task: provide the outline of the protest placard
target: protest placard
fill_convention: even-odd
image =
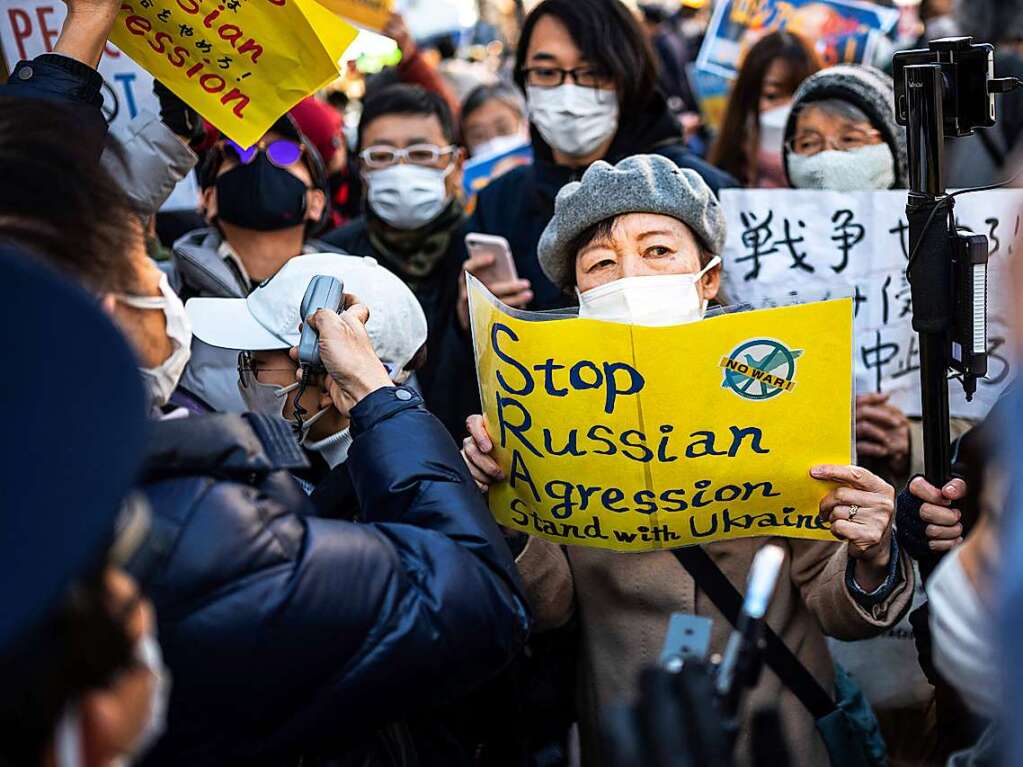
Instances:
[[[722,315],[687,325],[654,328],[519,312],[504,307],[469,275],[472,329],[483,408],[496,457],[509,479],[490,488],[490,508],[500,524],[555,542],[636,553],[759,535],[829,540],[830,533],[818,518],[818,506],[829,487],[808,477],[812,464],[850,462],[852,449],[851,301],[847,299],[802,306]]]
[[[698,69],[730,79],[734,79],[746,51],[763,35],[776,30],[787,29],[800,34],[809,42],[813,44],[827,66],[839,63],[871,63],[880,38],[894,27],[898,20],[898,10],[855,0],[723,0],[717,4],[697,60]]]
[[[66,6],[58,0],[0,0],[0,45],[8,71],[12,71],[19,60],[27,60],[52,51],[57,41],[66,13]],[[152,91],[152,76],[113,45],[108,43],[99,65],[99,72],[104,77],[103,96],[103,110],[108,121],[115,125],[133,119],[144,109],[159,115],[159,105]]]
[[[357,30],[313,0],[223,0],[217,3],[198,0],[123,0],[110,40],[230,138],[247,147],[253,145],[277,119],[300,100],[338,76],[340,56],[357,35]]]
[[[920,414],[918,341],[912,329],[911,290],[904,271],[909,257],[905,191],[846,193],[795,190],[723,191],[722,202],[728,223],[728,237],[724,255],[723,290],[731,303],[747,302],[758,308],[850,295],[854,305],[856,392],[890,392],[894,404],[913,417]],[[958,223],[976,233],[989,236],[992,254],[989,283],[989,370],[972,403],[967,403],[959,385],[951,384],[951,413],[957,417],[982,418],[994,404],[1011,375],[1008,348],[1008,258],[1015,248],[1023,209],[1023,191],[1007,190],[965,195],[956,199],[955,210]]]
[[[387,23],[394,8],[394,0],[316,0],[334,13],[364,28],[377,32],[381,32]]]

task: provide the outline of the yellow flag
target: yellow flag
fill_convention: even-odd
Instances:
[[[483,409],[498,461],[509,479],[489,489],[491,510],[500,524],[559,543],[633,552],[656,550],[752,536],[776,536],[828,540],[831,533],[817,518],[818,504],[831,487],[809,477],[810,466],[823,463],[847,464],[852,454],[852,307],[848,299],[784,308],[728,314],[681,326],[654,328],[509,311],[470,276],[470,312]]]
[[[356,29],[311,0],[124,0],[110,40],[231,139],[245,147],[255,144],[280,116],[306,96],[339,76],[338,60],[357,35]]]
[[[380,33],[388,21],[393,10],[394,0],[317,0],[324,6],[336,14],[361,26]]]

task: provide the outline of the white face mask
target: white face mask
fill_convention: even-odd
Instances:
[[[935,571],[927,585],[935,667],[956,689],[970,708],[980,716],[993,716],[1000,707],[1000,671],[993,639],[986,630],[996,622],[994,617],[984,605],[960,563],[960,548],[947,555]]]
[[[410,230],[420,228],[437,218],[447,206],[450,200],[446,186],[446,178],[452,172],[454,164],[443,170],[411,164],[398,164],[387,168],[367,172],[365,176],[368,188],[368,202],[373,211],[386,222],[397,229]]]
[[[551,148],[570,157],[584,157],[593,153],[617,132],[619,121],[619,106],[615,92],[578,86],[573,83],[567,83],[553,88],[527,87],[527,100],[531,121]]]
[[[295,420],[284,417],[284,409],[287,395],[301,386],[298,382],[285,387],[253,381],[244,387],[239,380],[238,387],[239,391],[249,411],[277,417],[294,429]],[[317,412],[310,418],[303,420],[301,434],[297,435],[298,440],[304,443],[309,431],[313,425],[326,415],[331,407],[327,407]]]
[[[116,761],[116,766],[134,762],[140,757],[162,736],[166,729],[166,716],[171,688],[169,672],[164,664],[159,644],[153,634],[145,633],[135,645],[135,660],[150,672],[153,678],[147,719],[129,754]],[[54,736],[55,767],[80,767],[84,764],[81,728],[81,719],[77,704],[71,703],[56,726]]]
[[[521,132],[507,135],[498,136],[478,144],[472,152],[472,158],[483,158],[489,156],[497,156],[509,151],[523,146],[529,143],[529,133]]]
[[[802,156],[790,152],[788,156],[788,170],[791,183],[796,189],[810,189],[843,192],[890,189],[895,183],[895,162],[890,147],[884,142],[847,151],[827,150],[812,156]]]
[[[140,371],[146,380],[152,403],[158,407],[165,405],[176,388],[190,358],[192,334],[191,325],[184,306],[180,299],[170,287],[167,275],[163,274],[160,279],[159,287],[162,297],[149,297],[122,295],[116,296],[117,300],[126,305],[141,309],[163,310],[166,320],[166,332],[172,343],[172,351],[169,357],[155,368],[141,368]]]
[[[707,272],[721,263],[720,257],[715,256],[700,272],[693,274],[681,274],[629,277],[617,280],[584,292],[577,291],[580,303],[579,317],[628,324],[654,327],[685,324],[703,319],[707,303],[700,295],[698,283]]]

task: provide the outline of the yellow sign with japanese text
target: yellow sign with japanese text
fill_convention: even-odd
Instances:
[[[246,148],[255,144],[274,122],[303,98],[339,76],[339,59],[357,35],[357,30],[312,0],[124,0],[110,40],[227,136]]]
[[[832,486],[809,477],[813,464],[849,464],[852,453],[852,307],[849,298],[785,308],[725,314],[687,325],[653,328],[507,309],[470,276],[470,315],[483,409],[497,459],[508,479],[490,488],[490,507],[499,524],[559,543],[638,553],[758,535],[831,540],[827,526],[818,519],[818,504]]]
[[[394,5],[394,0],[316,0],[324,6],[343,18],[347,19],[358,25],[377,32],[381,32],[390,18]]]

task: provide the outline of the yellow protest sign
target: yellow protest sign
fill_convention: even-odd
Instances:
[[[246,147],[254,145],[279,117],[307,95],[339,76],[338,60],[357,35],[357,30],[311,0],[124,0],[110,40],[231,139]]]
[[[334,13],[363,27],[380,33],[387,23],[393,10],[394,0],[317,0],[323,5]]]
[[[722,315],[684,326],[654,328],[515,312],[502,305],[470,277],[470,315],[483,408],[498,460],[509,479],[490,488],[490,509],[501,524],[557,543],[639,552],[752,536],[779,536],[826,540],[832,537],[817,517],[818,505],[830,487],[809,477],[810,466],[822,463],[848,464],[852,450],[852,306],[848,299],[791,307]]]

